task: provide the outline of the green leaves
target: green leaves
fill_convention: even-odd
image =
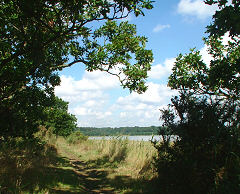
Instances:
[[[42,124],[48,128],[51,128],[52,132],[57,135],[63,136],[65,137],[71,134],[76,128],[77,127],[76,122],[77,120],[75,116],[71,114],[68,113],[68,103],[57,97],[55,97],[55,99],[54,104],[50,107],[45,109],[46,121]]]
[[[240,58],[240,32],[237,27],[239,22],[236,23],[231,21],[239,17],[240,5],[239,1],[232,1],[232,4],[227,4],[227,1],[223,0],[213,1],[205,1],[209,4],[218,4],[220,9],[213,17],[213,21],[212,25],[208,27],[209,37],[204,39],[206,45],[207,45],[209,57],[211,57],[210,63],[206,64],[202,59],[200,52],[194,49],[188,54],[184,55],[180,54],[176,59],[176,62],[172,74],[169,78],[169,86],[182,92],[190,93],[200,97],[204,96],[210,98],[212,102],[213,98],[229,105],[223,108],[227,113],[229,107],[235,106],[235,103],[238,104],[240,99],[240,64],[239,66]],[[229,113],[232,117],[237,118],[234,112]],[[239,111],[236,110],[237,115]],[[231,122],[232,124],[234,119]]]
[[[226,45],[224,45],[221,38],[214,37],[210,37],[204,41],[208,47],[208,52],[212,57],[210,64],[205,64],[203,61],[199,51],[194,50],[190,53],[185,55],[180,54],[177,58],[172,74],[169,78],[169,86],[175,89],[184,89],[189,90],[197,94],[202,94],[215,95],[222,96],[226,98],[232,98],[238,100],[240,99],[239,93],[240,81],[239,75],[240,71],[239,60],[240,62],[240,54],[239,39],[235,38],[231,39]]]
[[[227,4],[228,1],[226,0],[222,0],[218,1],[208,1],[208,4],[218,4],[218,5],[221,10],[216,12],[213,17],[213,23],[207,27],[207,32],[210,33],[211,36],[215,35],[218,36],[222,36],[227,32],[229,32],[232,37],[240,34],[240,26],[239,22],[240,18],[240,1],[235,0],[231,1],[232,3]]]
[[[54,98],[54,87],[60,83],[60,78],[56,72],[77,63],[85,64],[88,71],[99,70],[105,71],[118,77],[123,87],[127,87],[132,91],[142,92],[146,90],[145,81],[152,59],[152,55],[151,51],[145,49],[146,38],[142,37],[136,35],[136,27],[125,22],[118,24],[113,20],[126,18],[132,11],[136,15],[144,15],[143,9],[152,9],[152,1],[146,0],[115,0],[111,1],[103,0],[83,0],[79,1],[73,0],[40,0],[36,1],[26,0],[22,0],[12,1],[4,0],[0,2],[0,32],[1,36],[0,45],[0,117],[0,121],[5,123],[0,127],[1,135],[25,136],[27,134],[33,134],[37,129],[37,123],[41,123],[42,119],[42,110],[49,106]],[[98,24],[103,24],[103,20],[107,23],[97,29]],[[16,124],[8,123],[16,119]],[[129,64],[133,58],[135,63]]]
[[[239,124],[239,103],[231,101],[221,101],[210,98],[206,96],[194,96],[188,91],[181,91],[179,96],[171,99],[172,103],[168,108],[161,110],[161,117],[164,127],[159,130],[159,133],[162,137],[163,141],[158,142],[153,142],[155,147],[158,151],[158,155],[155,160],[155,165],[158,171],[159,184],[162,193],[175,193],[177,188],[178,193],[212,193],[222,193],[224,188],[224,193],[236,193],[239,189],[239,181],[235,181],[239,175]],[[220,171],[223,176],[219,178]],[[215,182],[216,178],[219,182]],[[235,157],[230,156],[233,154]]]
[[[207,0],[208,5],[218,4],[220,10],[215,12],[212,25],[208,27],[209,37],[204,39],[210,59],[210,63],[205,63],[199,50],[193,49],[187,55],[180,54],[177,58],[171,75],[168,83],[171,88],[179,90],[180,95],[171,99],[171,103],[168,108],[161,110],[164,130],[160,130],[159,134],[163,136],[163,141],[158,144],[153,143],[158,151],[158,156],[155,161],[159,176],[159,183],[163,193],[174,193],[177,191],[180,193],[236,193],[239,189],[239,140],[240,135],[239,131],[240,109],[240,54],[240,34],[238,28],[239,22],[235,21],[239,16],[239,1],[232,1],[232,4],[227,4],[227,0]],[[172,144],[169,143],[171,136],[177,137]]]
[[[124,88],[128,88],[132,91],[136,91],[140,93],[146,91],[145,80],[147,77],[147,73],[150,69],[150,65],[153,59],[152,52],[145,49],[145,44],[147,40],[145,37],[136,36],[136,26],[128,23],[129,22],[122,22],[118,25],[115,21],[109,21],[101,27],[94,32],[94,41],[90,42],[90,44],[94,44],[96,40],[96,45],[89,51],[87,68],[91,71],[97,69],[103,70],[115,75],[119,77],[121,83]],[[104,43],[103,45],[98,44],[97,39],[102,39]],[[131,65],[128,61],[134,59],[135,63]]]
[[[174,67],[173,68],[173,72],[170,76],[168,85],[174,89],[189,89],[189,90],[201,93],[202,86],[206,84],[207,80],[207,76],[208,70],[207,66],[202,60],[200,54],[200,52],[193,49],[192,52],[187,55],[183,56],[181,53],[176,59],[176,62]]]

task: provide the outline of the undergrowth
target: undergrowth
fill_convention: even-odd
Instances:
[[[106,168],[115,168],[116,174],[125,174],[134,178],[145,177],[151,178],[155,176],[153,167],[152,162],[155,155],[156,151],[150,142],[138,141],[131,141],[125,138],[121,137],[113,138],[109,140],[104,139],[100,140],[88,140],[81,143],[75,144],[71,144],[67,143],[65,139],[60,137],[56,142],[59,147],[63,147],[69,151],[77,157],[81,158],[85,161],[88,161],[89,164],[95,165],[99,165]]]
[[[14,138],[0,142],[0,193],[48,193],[71,192],[77,193],[96,192],[96,188],[100,193],[105,189],[109,189],[114,193],[143,193],[147,190],[149,194],[151,188],[150,181],[155,175],[153,170],[152,159],[156,152],[150,142],[136,141],[130,141],[120,137],[109,140],[90,140],[78,141],[73,144],[64,138],[47,133],[43,138],[42,134],[37,134],[35,139],[25,140],[21,138]],[[74,167],[72,161],[76,162]]]
[[[40,140],[34,139],[25,140],[21,138],[13,138],[1,143],[0,148],[0,193],[18,193],[21,191],[32,191],[37,189],[38,187],[41,191],[40,184],[41,186],[41,180],[40,175],[44,172],[45,167],[55,163],[56,161],[56,156],[57,152],[55,146],[44,143]]]

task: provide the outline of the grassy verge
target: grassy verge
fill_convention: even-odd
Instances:
[[[99,185],[95,185],[95,192],[104,192],[102,184],[107,189],[112,191],[112,193],[155,193],[152,179],[155,177],[152,162],[152,158],[156,152],[150,142],[136,141],[130,141],[125,139],[99,140],[88,140],[82,143],[76,144],[69,144],[62,138],[58,138],[56,142],[57,147],[61,155],[65,156],[73,159],[73,163],[77,161],[81,161],[87,169],[91,169],[92,173],[94,170],[93,176],[98,174],[96,182]],[[104,184],[100,183],[104,179]]]
[[[88,140],[82,143],[78,144],[69,144],[62,138],[58,138],[56,144],[59,150],[63,149],[67,150],[82,160],[87,161],[90,163],[95,163],[101,167],[118,167],[118,173],[124,173],[134,178],[142,177],[147,175],[150,179],[153,175],[152,158],[156,152],[150,142],[138,141],[131,141],[124,139],[119,138],[110,140]]]
[[[24,140],[20,138],[11,139],[6,142],[1,142],[0,147],[0,193],[58,193],[66,191],[71,191],[77,193],[82,193],[86,189],[79,184],[82,180],[80,180],[78,175],[74,171],[74,169],[71,165],[67,158],[60,157],[55,146],[35,139],[33,140]]]
[[[150,142],[137,142],[120,139],[106,140],[89,140],[76,144],[70,144],[62,137],[56,138],[52,137],[47,139],[47,143],[43,143],[39,141],[28,141],[20,139],[15,139],[10,142],[1,144],[0,151],[0,193],[155,193],[152,178],[154,177],[153,168],[151,162],[155,151]]]

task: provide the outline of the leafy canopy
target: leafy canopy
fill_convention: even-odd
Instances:
[[[80,63],[85,65],[88,71],[100,70],[105,71],[118,77],[122,86],[130,89],[130,91],[144,92],[147,88],[145,82],[153,58],[151,50],[145,49],[146,38],[136,35],[136,26],[125,22],[117,23],[115,20],[126,18],[131,12],[137,15],[144,15],[143,9],[152,9],[152,1],[148,0],[53,0],[4,0],[0,2],[0,32],[1,36],[0,45],[0,77],[1,81],[0,86],[0,114],[1,130],[0,135],[23,136],[27,136],[31,135],[39,124],[41,124],[44,108],[50,105],[54,99],[54,87],[60,84],[60,79],[57,72],[76,63]]]
[[[158,151],[158,155],[155,161],[159,177],[159,183],[162,193],[237,193],[240,189],[239,185],[240,179],[240,117],[240,45],[239,47],[240,35],[239,21],[240,13],[240,2],[232,0],[232,4],[226,0],[209,0],[205,2],[209,4],[218,4],[219,10],[213,15],[213,23],[207,27],[208,37],[204,39],[208,49],[208,53],[211,57],[210,64],[204,62],[199,50],[192,49],[190,53],[184,55],[180,54],[177,58],[171,75],[168,83],[171,88],[179,91],[180,95],[171,99],[171,103],[167,109],[161,110],[161,118],[164,128],[159,129],[159,133],[162,137],[164,141],[160,142],[153,142]],[[224,43],[222,35],[229,35],[229,41]]]

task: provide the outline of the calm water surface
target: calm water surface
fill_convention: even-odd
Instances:
[[[161,138],[160,136],[156,135],[154,136],[90,136],[89,139],[95,139],[99,140],[104,139],[109,140],[111,139],[126,138],[130,140],[139,141],[148,141],[152,140],[153,137],[153,140],[160,140]]]

